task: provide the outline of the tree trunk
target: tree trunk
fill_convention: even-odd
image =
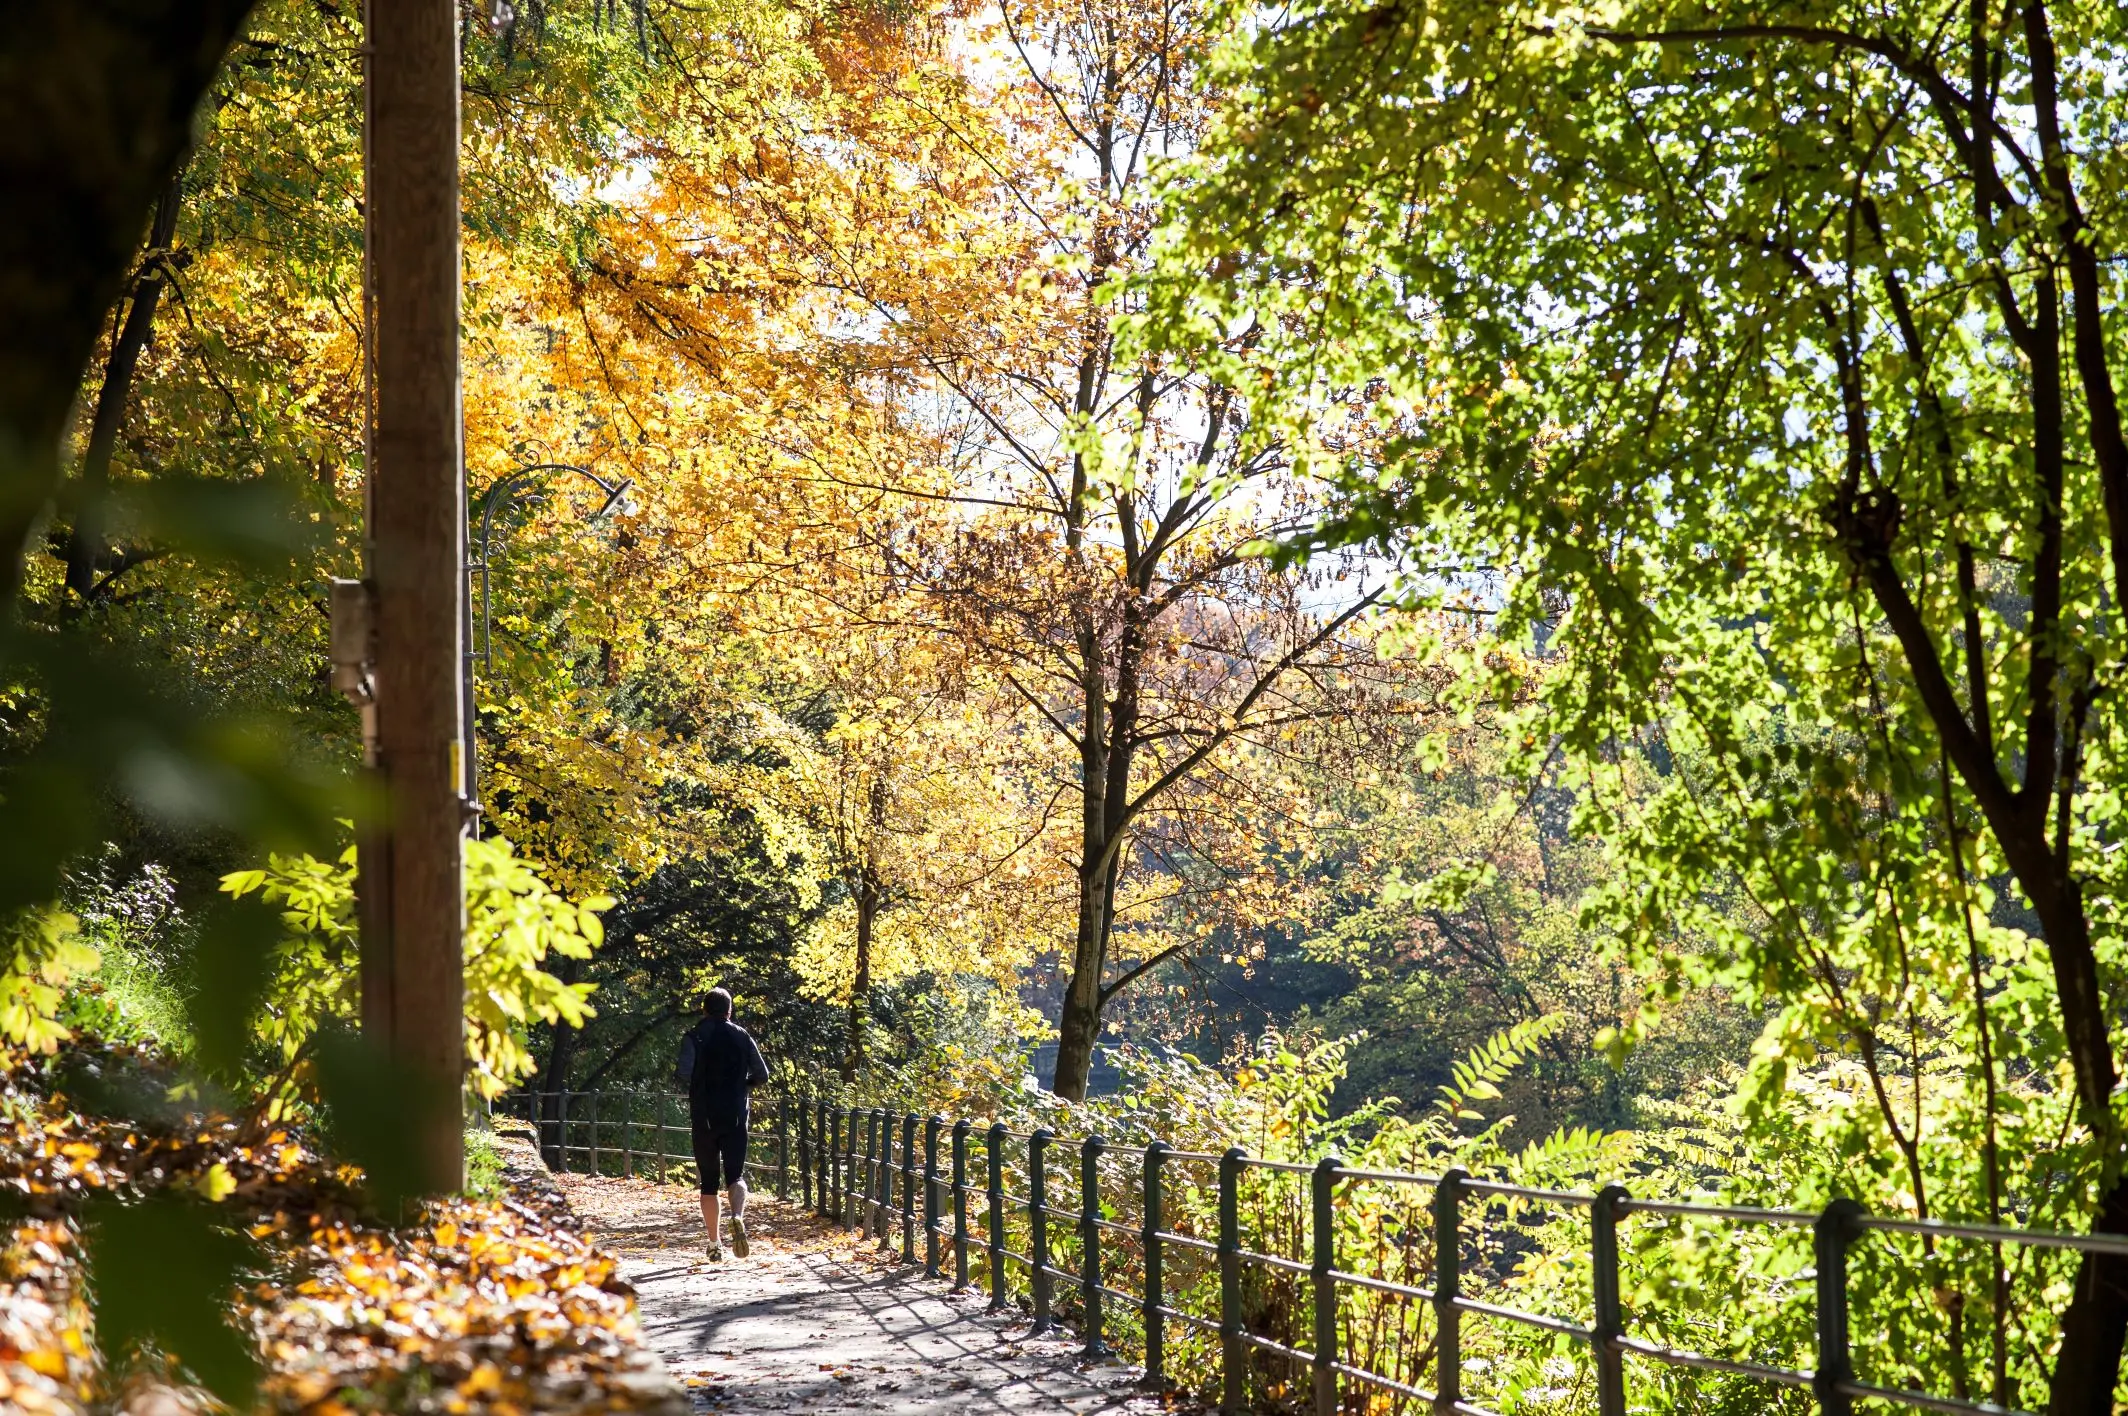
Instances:
[[[122,6],[51,3],[12,7],[0,43],[0,206],[9,216],[0,226],[0,557],[1,598],[20,588],[26,542],[57,485],[60,438],[103,321],[118,298],[155,200],[171,178],[191,137],[193,115],[251,7],[251,0],[146,0]]]
[[[561,1116],[560,1093],[568,1085],[580,1036],[580,1030],[559,1021],[551,1025],[551,1045],[548,1059],[539,1079],[539,1137],[542,1149],[550,1168],[559,1166],[560,1158],[554,1147],[547,1145],[549,1137],[559,1137]],[[583,961],[573,958],[564,958],[555,973],[565,983],[572,984],[578,981]]]
[[[149,343],[159,299],[168,278],[166,265],[182,196],[182,168],[159,199],[140,274],[136,279],[125,321],[110,350],[97,399],[80,475],[80,504],[76,514],[66,576],[67,587],[85,600],[95,588],[95,573],[104,556],[105,499],[110,465],[139,359]]]
[[[2050,1387],[2048,1416],[2111,1416],[2128,1326],[2128,1260],[2117,1255],[2085,1253],[2081,1258],[2071,1299],[2061,1319],[2062,1341]],[[2115,1178],[2102,1195],[2091,1226],[2095,1233],[2128,1234],[2128,1178]]]
[[[2044,814],[2007,810],[1998,798],[1983,799],[1983,813],[2012,872],[2037,914],[2056,986],[2058,1018],[2077,1089],[2079,1114],[2094,1138],[2094,1149],[2102,1159],[2116,1154],[2120,1138],[2111,1107],[2120,1076],[2081,883],[2049,849]],[[2128,1329],[2128,1257],[2086,1253],[2081,1258],[2073,1297],[2062,1318],[2062,1339],[2050,1385],[2049,1416],[2111,1416]],[[2093,1233],[2128,1236],[2128,1177],[2114,1176],[2102,1192],[2090,1225]]]
[[[1114,705],[1103,703],[1097,687],[1088,694],[1086,747],[1082,753],[1082,830],[1078,910],[1072,969],[1060,1015],[1057,1060],[1050,1088],[1057,1096],[1083,1102],[1089,1085],[1093,1051],[1101,1031],[1105,998],[1102,983],[1115,918],[1115,893],[1120,870],[1136,721],[1136,636],[1127,632],[1118,648],[1118,687]]]
[[[2109,1103],[2119,1080],[2080,882],[2056,877],[2052,894],[2042,895],[2031,880],[2022,882],[2038,909],[2054,973],[2065,1040],[2079,1087],[2081,1110],[2102,1158],[2115,1154],[2119,1142]],[[2061,1322],[2062,1341],[2050,1383],[2049,1416],[2111,1416],[2128,1329],[2128,1257],[2087,1253],[2081,1256],[2073,1295]],[[2090,1227],[2093,1234],[2128,1235],[2128,1177],[2115,1175],[2101,1193]],[[2027,867],[2038,876],[2045,866],[2037,860]]]
[[[556,1147],[548,1144],[550,1138],[558,1140],[563,1116],[562,1093],[568,1084],[579,1037],[579,1029],[556,1023],[548,1065],[540,1082],[540,1140],[550,1168],[559,1165],[559,1157]]]
[[[845,1047],[840,1077],[846,1084],[853,1081],[863,1062],[864,1025],[869,1012],[872,972],[871,947],[880,894],[877,877],[868,869],[863,876],[856,897],[857,916],[854,977],[847,1015]]]
[[[1084,1101],[1090,1073],[1092,1049],[1100,1029],[1100,988],[1107,942],[1102,927],[1108,846],[1108,719],[1097,637],[1088,624],[1082,624],[1080,635],[1084,713],[1081,741],[1081,801],[1082,815],[1077,922],[1070,975],[1061,1008],[1057,1055],[1050,1090],[1071,1101]]]
[[[1101,983],[1112,913],[1109,909],[1111,870],[1098,870],[1091,879],[1083,867],[1080,876],[1078,923],[1072,971],[1062,1004],[1056,1061],[1050,1089],[1058,1096],[1074,1101],[1084,1101],[1088,1090],[1093,1049],[1101,1030]],[[1098,862],[1103,847],[1089,839],[1082,848],[1089,865]]]
[[[2121,1140],[2111,1101],[2120,1078],[2082,884],[2072,869],[2067,805],[2077,787],[2079,710],[2071,698],[2069,741],[2061,741],[2051,694],[2057,665],[2044,648],[2059,626],[2058,588],[2033,598],[2034,685],[2024,744],[2009,743],[2025,760],[2025,783],[2014,790],[1999,772],[2004,753],[1968,719],[1890,550],[1897,520],[1872,522],[1851,491],[1834,524],[1858,570],[1866,576],[1875,602],[1896,635],[1946,756],[1970,792],[2011,874],[2037,914],[2057,993],[2057,1015],[2076,1090],[2078,1115],[2092,1134],[2094,1152],[2109,1171]],[[2063,1337],[2051,1383],[2050,1416],[2110,1416],[2128,1329],[2128,1258],[2087,1254],[2081,1259],[2078,1287],[2063,1320]],[[2060,466],[2061,408],[2049,378],[2035,380],[2035,460],[2042,468]],[[2033,565],[2035,585],[2059,579],[2060,536],[2052,489],[2040,514],[2041,547]],[[2116,1176],[2102,1193],[2091,1227],[2097,1233],[2128,1234],[2128,1182]],[[2049,839],[2048,807],[2063,802],[2054,840]],[[2051,332],[2038,343],[2043,356],[2052,346]]]

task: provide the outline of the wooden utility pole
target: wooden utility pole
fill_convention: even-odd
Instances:
[[[368,487],[368,571],[374,632],[373,776],[384,800],[384,821],[367,834],[359,861],[364,1035],[421,1082],[425,1096],[417,1143],[430,1189],[457,1189],[462,1183],[463,968],[462,805],[460,763],[464,506],[459,356],[460,272],[458,6],[451,0],[367,0],[367,259],[370,287],[374,412]]]

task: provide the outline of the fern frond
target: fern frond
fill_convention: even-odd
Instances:
[[[1478,1045],[1467,1058],[1451,1065],[1451,1084],[1439,1088],[1435,1108],[1450,1120],[1478,1118],[1470,1103],[1500,1098],[1499,1082],[1505,1080],[1530,1057],[1542,1043],[1565,1028],[1571,1021],[1565,1014],[1553,1013],[1517,1022]]]

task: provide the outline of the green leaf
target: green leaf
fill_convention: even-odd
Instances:
[[[217,1224],[212,1212],[200,1204],[174,1199],[158,1199],[131,1205],[104,1202],[91,1209],[84,1231],[87,1268],[95,1299],[95,1325],[98,1348],[109,1371],[122,1370],[131,1354],[144,1344],[171,1354],[222,1400],[239,1409],[249,1406],[258,1374],[250,1349],[231,1322],[231,1298],[252,1251],[248,1241]]]
[[[460,1176],[440,1174],[416,1146],[416,1137],[434,1132],[431,1118],[460,1106],[456,1087],[444,1087],[412,1068],[396,1061],[363,1036],[335,1027],[322,1034],[315,1049],[317,1072],[326,1111],[326,1128],[333,1150],[362,1168],[370,1198],[384,1217],[399,1216],[414,1199],[457,1190]]]

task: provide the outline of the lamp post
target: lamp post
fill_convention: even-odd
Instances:
[[[628,494],[634,485],[630,477],[612,481],[576,464],[540,463],[518,469],[489,486],[479,501],[479,557],[472,559],[469,522],[465,560],[467,592],[463,599],[465,618],[462,674],[464,795],[474,811],[472,829],[477,839],[479,828],[478,762],[474,686],[474,663],[477,656],[485,667],[491,667],[491,543],[497,510],[529,479],[570,472],[596,485],[607,497],[589,519],[601,520],[617,511],[629,511]],[[474,645],[470,577],[477,572],[480,577],[480,645],[477,655]]]

